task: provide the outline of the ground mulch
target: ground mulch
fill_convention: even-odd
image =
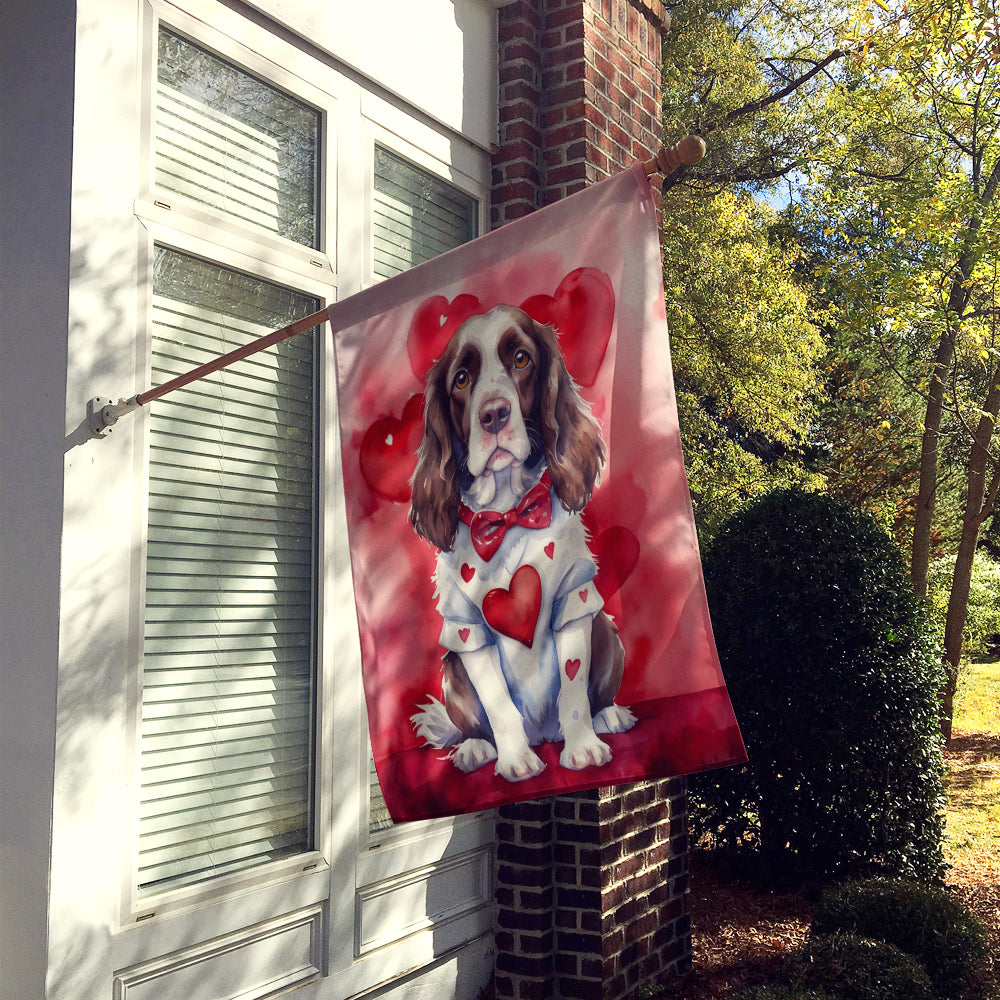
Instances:
[[[689,900],[692,924],[693,970],[684,978],[666,987],[660,996],[663,1000],[724,1000],[742,989],[775,981],[788,956],[801,946],[808,937],[815,891],[805,887],[794,891],[771,890],[750,884],[737,876],[716,851],[696,849],[690,852],[691,888]],[[970,984],[969,1000],[1000,1000],[1000,858],[994,855],[972,856],[951,867],[946,883],[983,922],[990,935],[991,953]],[[991,737],[984,744],[982,734],[957,734],[945,752],[949,768],[960,769],[979,756],[1000,759],[1000,738]]]

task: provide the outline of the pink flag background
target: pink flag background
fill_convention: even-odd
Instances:
[[[670,364],[655,208],[641,165],[331,307],[338,380],[338,400],[349,539],[371,739],[379,779],[391,815],[397,822],[460,813],[560,792],[686,773],[742,762],[745,752],[720,669],[712,634],[679,438]],[[609,763],[576,771],[559,766],[559,743],[533,748],[547,765],[537,777],[514,783],[495,775],[492,763],[466,774],[417,736],[410,718],[428,695],[441,696],[441,624],[434,593],[435,548],[415,535],[409,523],[410,482],[423,429],[424,375],[464,319],[500,304],[512,304],[555,329],[567,367],[600,426],[608,453],[600,484],[582,515],[598,565],[595,584],[620,632],[625,651],[624,679],[616,702],[632,710],[638,721],[630,731],[602,737],[614,754]]]

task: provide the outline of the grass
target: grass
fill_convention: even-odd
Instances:
[[[949,768],[947,779],[947,853],[949,861],[954,867],[973,860],[978,863],[991,862],[1000,877],[1000,661],[974,664],[963,672],[956,701],[953,735],[948,748]]]
[[[946,749],[946,830],[945,857],[951,867],[945,879],[949,886],[981,919],[990,933],[993,950],[983,969],[977,995],[984,1000],[1000,1000],[1000,878],[1000,660],[973,664],[962,672],[957,693],[952,737]]]
[[[1000,660],[975,663],[961,673],[956,699],[955,727],[964,730],[1000,736]]]

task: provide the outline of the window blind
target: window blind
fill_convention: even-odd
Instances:
[[[174,192],[223,212],[235,219],[310,247],[316,247],[318,235],[317,214],[320,115],[316,110],[180,37],[166,28],[160,28],[154,135],[155,183],[160,190]]]
[[[381,278],[390,277],[464,243],[478,235],[477,201],[463,191],[420,169],[382,147],[376,146],[373,211],[374,273]]]
[[[241,869],[311,848],[314,696],[315,396],[314,332],[309,331],[172,393],[150,408],[149,499],[140,750],[140,808],[138,862],[140,896]],[[314,310],[319,303],[306,296],[162,247],[155,249],[151,378],[155,385]]]
[[[456,187],[417,167],[386,149],[375,146],[373,216],[373,249],[374,273],[381,278],[390,277],[464,243],[478,235],[478,205],[476,200]],[[392,824],[378,781],[374,761],[370,757],[369,774],[369,826],[371,834],[387,828]]]

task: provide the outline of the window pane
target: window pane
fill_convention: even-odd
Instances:
[[[461,190],[420,169],[385,149],[376,146],[373,213],[374,271],[379,278],[390,277],[464,243],[478,236],[477,201]],[[369,831],[375,833],[392,825],[378,782],[374,761],[369,759]]]
[[[390,277],[456,247],[477,236],[477,201],[459,189],[420,169],[377,145],[375,150],[374,245],[374,272],[379,278]]]
[[[142,894],[196,882],[311,848],[314,691],[315,425],[314,330],[288,340],[174,392],[150,405],[150,469],[142,709],[139,886]],[[152,381],[155,385],[318,309],[311,297],[163,248],[157,248],[154,267]]]
[[[319,113],[255,77],[196,46],[165,28],[160,28],[155,128],[155,177],[158,188],[178,193],[238,219],[312,248],[318,246]]]

